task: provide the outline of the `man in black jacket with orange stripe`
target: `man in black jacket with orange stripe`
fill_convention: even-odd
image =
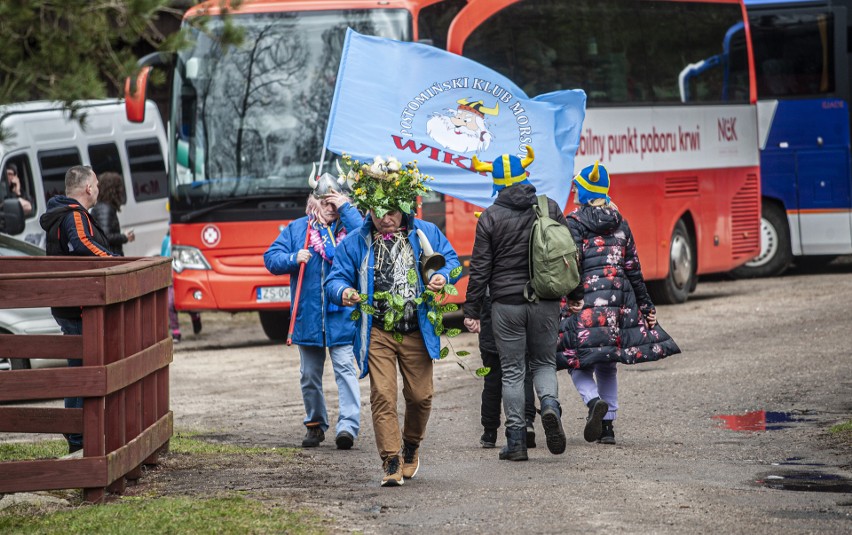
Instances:
[[[96,204],[98,195],[98,178],[89,166],[75,166],[68,170],[65,176],[65,195],[57,195],[48,200],[46,213],[42,215],[39,221],[41,226],[47,233],[47,254],[53,256],[96,256],[103,257],[116,256],[108,249],[106,236],[87,211]],[[82,335],[82,315],[80,307],[53,307],[51,312],[65,335]],[[82,448],[82,434],[66,434],[70,454]],[[65,398],[65,408],[82,408],[82,397]],[[82,359],[67,359],[70,367],[82,366]]]

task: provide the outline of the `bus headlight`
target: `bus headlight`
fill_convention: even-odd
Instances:
[[[172,245],[173,268],[175,272],[180,273],[185,269],[196,270],[210,270],[211,267],[201,251],[195,247],[185,246],[180,246]]]

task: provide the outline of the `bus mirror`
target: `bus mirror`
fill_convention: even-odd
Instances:
[[[147,79],[153,66],[163,66],[171,63],[173,55],[159,52],[154,52],[143,57],[138,60],[137,65],[140,69],[135,78],[129,77],[126,79],[124,88],[126,113],[127,118],[130,122],[139,123],[144,122],[145,116],[145,107],[147,88]]]
[[[147,79],[151,70],[151,66],[145,66],[140,70],[135,79],[131,77],[127,78],[125,84],[125,105],[127,118],[130,122],[139,123],[144,122],[145,116],[145,108],[147,84]]]

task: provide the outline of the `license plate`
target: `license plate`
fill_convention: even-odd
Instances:
[[[290,287],[286,286],[282,287],[257,287],[257,303],[290,302]]]

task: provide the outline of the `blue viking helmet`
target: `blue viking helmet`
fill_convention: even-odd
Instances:
[[[493,186],[492,197],[506,187],[518,184],[530,184],[525,169],[534,161],[534,153],[531,146],[526,145],[527,155],[522,159],[510,154],[504,154],[492,162],[481,162],[474,154],[472,161],[475,170],[481,172],[489,172],[492,174]]]
[[[608,195],[610,185],[610,181],[607,169],[596,160],[595,163],[582,169],[574,178],[573,181],[577,191],[577,197],[580,204],[587,204],[594,199],[603,199],[609,204],[610,198]]]

